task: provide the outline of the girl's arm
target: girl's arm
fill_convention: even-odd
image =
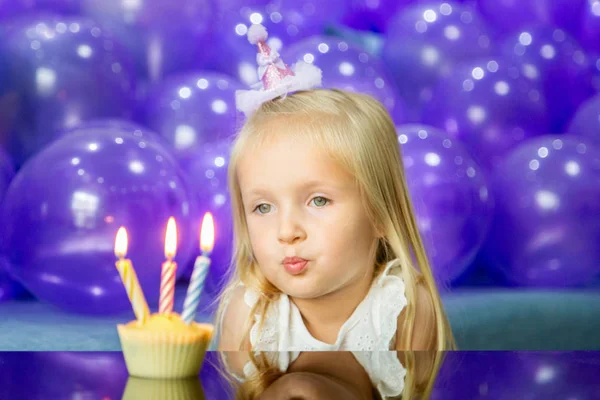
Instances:
[[[410,348],[406,349],[402,347],[402,326],[403,328],[406,312],[406,306],[400,314],[397,321],[397,331],[396,350],[411,350],[415,351],[424,350],[436,350],[437,329],[436,322],[435,310],[431,295],[424,282],[419,282],[416,287],[415,314],[414,328]]]

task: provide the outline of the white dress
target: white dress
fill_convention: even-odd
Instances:
[[[295,360],[301,351],[352,351],[355,357],[361,363],[384,398],[397,395],[402,392],[405,371],[394,352],[388,350],[394,350],[398,316],[407,304],[404,282],[401,277],[400,265],[396,259],[387,263],[383,272],[374,281],[367,295],[340,329],[336,342],[332,344],[325,343],[313,337],[306,327],[299,310],[287,295],[283,294],[269,307],[262,329],[258,330],[261,314],[255,314],[254,323],[250,332],[250,341],[253,351],[264,352],[277,352],[277,362],[283,372]],[[247,287],[244,298],[245,302],[252,309],[260,295]],[[252,372],[253,364],[247,363],[243,370],[246,376]]]

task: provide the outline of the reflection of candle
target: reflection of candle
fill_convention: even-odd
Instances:
[[[186,324],[191,324],[194,320],[196,312],[210,263],[209,255],[213,248],[214,244],[214,225],[211,213],[206,213],[203,219],[200,238],[200,246],[202,251],[202,255],[197,257],[194,267],[190,283],[188,287],[187,294],[184,303],[182,318]]]
[[[165,242],[165,257],[168,259],[162,265],[159,308],[159,313],[169,314],[173,311],[174,298],[174,294],[176,275],[177,264],[173,260],[176,252],[177,236],[176,226],[174,218],[170,217],[168,221]]]
[[[119,272],[137,319],[139,323],[143,323],[149,318],[149,311],[148,306],[131,261],[125,258],[127,250],[128,242],[127,233],[124,227],[120,227],[117,233],[115,244],[115,255],[120,259],[116,262],[116,266]]]

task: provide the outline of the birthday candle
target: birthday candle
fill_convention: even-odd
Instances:
[[[170,314],[173,310],[176,275],[177,264],[172,259],[174,258],[176,251],[177,232],[174,218],[170,217],[168,221],[165,242],[165,257],[168,259],[162,265],[159,307],[159,313]]]
[[[139,323],[144,323],[150,315],[148,306],[131,261],[125,258],[128,242],[127,233],[124,227],[120,227],[117,233],[115,244],[115,254],[119,259],[115,264],[119,272],[137,319]]]
[[[184,303],[182,318],[186,324],[191,324],[194,320],[207,273],[210,265],[210,260],[209,256],[214,246],[214,225],[211,213],[206,213],[203,219],[200,238],[200,245],[202,253],[195,261],[193,272]]]

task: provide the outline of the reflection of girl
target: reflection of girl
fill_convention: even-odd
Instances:
[[[226,355],[227,360],[236,360],[235,365],[223,364],[226,368],[225,373],[236,389],[236,399],[242,400],[326,399],[335,398],[352,399],[402,399],[429,398],[443,356],[443,352],[427,351],[380,351],[372,352],[360,351],[342,352],[231,352]],[[238,365],[244,365],[243,371],[238,369]]]

